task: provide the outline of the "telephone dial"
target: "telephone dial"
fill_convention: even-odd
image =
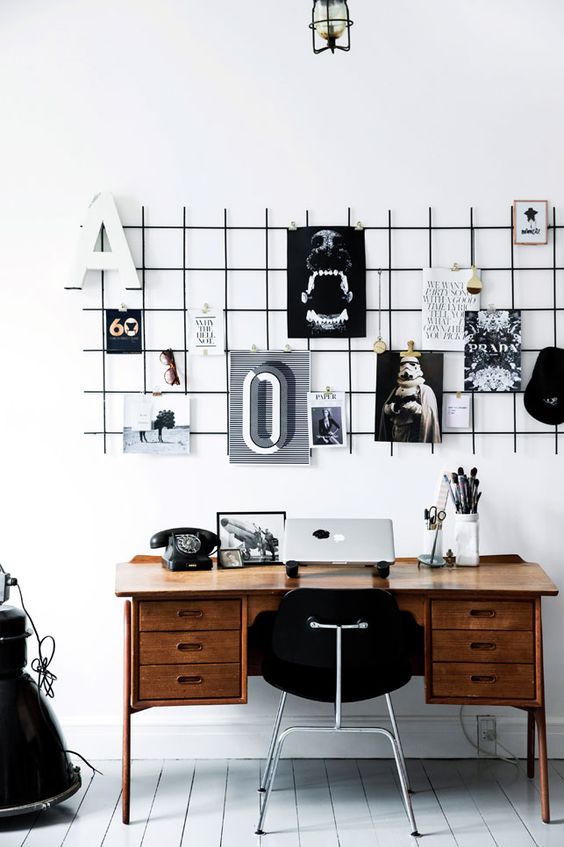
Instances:
[[[212,568],[213,564],[211,554],[220,547],[219,537],[213,532],[199,528],[181,527],[164,530],[153,535],[150,541],[150,548],[167,547],[161,558],[163,566],[171,571],[208,570]]]

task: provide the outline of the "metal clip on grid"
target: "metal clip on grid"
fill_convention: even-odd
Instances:
[[[364,226],[362,222],[361,221],[357,221],[355,228],[356,231],[362,231],[364,230]]]
[[[297,230],[297,226],[295,221],[291,220],[289,225],[288,228],[289,231],[295,231]]]
[[[122,313],[124,313],[128,311],[127,305],[126,304],[122,302],[120,305],[119,310]]]
[[[202,307],[202,310],[201,310],[203,314],[207,314],[210,310],[210,307],[208,303],[206,302],[205,302]]]

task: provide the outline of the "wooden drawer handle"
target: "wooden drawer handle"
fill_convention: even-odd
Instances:
[[[203,680],[201,676],[177,676],[177,682],[182,685],[198,685],[203,683]]]
[[[492,642],[473,642],[469,645],[471,650],[482,651],[490,651],[495,650],[497,645]]]
[[[194,610],[180,609],[177,613],[178,617],[184,617],[201,618],[204,614],[202,610]]]
[[[177,650],[183,652],[195,652],[203,650],[203,645],[200,643],[179,643],[175,646]]]
[[[473,609],[469,611],[470,616],[482,618],[495,618],[496,614],[495,610],[487,609],[483,610],[479,609]]]
[[[472,675],[470,678],[472,682],[479,683],[483,683],[490,684],[495,683],[497,679],[495,675]]]

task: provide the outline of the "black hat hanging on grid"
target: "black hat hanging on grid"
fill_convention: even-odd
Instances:
[[[524,404],[527,411],[532,417],[541,422],[550,425],[558,425],[564,423],[564,350],[557,347],[548,347],[541,350],[535,364],[532,376],[524,394]]]

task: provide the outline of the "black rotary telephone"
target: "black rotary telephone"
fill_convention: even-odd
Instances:
[[[199,528],[181,527],[164,530],[153,535],[150,541],[150,548],[167,547],[161,559],[163,566],[172,571],[203,570],[210,570],[213,564],[210,557],[214,550],[220,547],[219,537],[213,532]]]

